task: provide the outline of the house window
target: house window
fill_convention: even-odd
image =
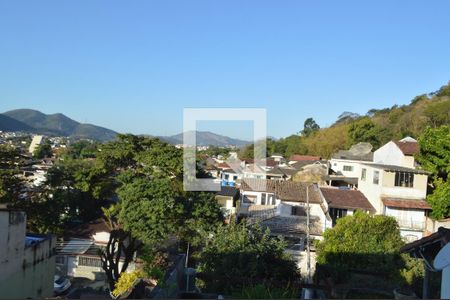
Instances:
[[[233,180],[236,181],[238,177],[239,176],[233,176]]]
[[[296,216],[305,216],[307,215],[306,212],[305,208],[298,206],[292,206],[291,209],[291,215]]]
[[[227,174],[224,175],[225,180],[228,180],[229,179],[229,175]]]
[[[405,172],[395,172],[395,186],[402,187],[413,187],[414,178],[414,174],[413,173]]]
[[[266,193],[262,193],[261,200],[261,205],[266,205]]]
[[[268,195],[268,204],[276,205],[275,198],[275,196],[273,195]]]
[[[363,167],[361,174],[361,180],[365,181],[366,180],[366,176],[367,170],[364,168]]]
[[[345,165],[343,167],[343,171],[353,171],[353,166]]]
[[[99,268],[102,267],[102,263],[100,258],[97,258],[80,256],[78,259],[78,265],[80,266],[99,267]]]
[[[374,170],[373,177],[373,184],[377,184],[378,186],[379,182],[379,171]]]
[[[329,208],[329,213],[332,220],[332,226],[334,227],[336,224],[337,219],[344,217],[347,215],[347,209],[331,208]]]

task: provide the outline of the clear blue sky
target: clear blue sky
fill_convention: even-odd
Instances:
[[[306,117],[312,117],[322,126],[330,125],[342,111],[350,111],[363,114],[370,109],[408,103],[416,95],[434,91],[450,80],[450,1],[264,1],[94,1],[14,1],[0,1],[0,111],[22,108],[34,108],[46,113],[61,112],[76,120],[103,126],[122,132],[143,133],[162,135],[176,134],[182,130],[183,107],[262,107],[268,110],[268,134],[277,138],[300,131]],[[213,130],[240,138],[248,138],[248,130],[242,130],[241,126],[215,126]]]

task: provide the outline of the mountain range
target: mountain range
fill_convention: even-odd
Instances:
[[[196,131],[196,144],[199,146],[208,146],[210,145],[222,147],[229,146],[235,146],[239,147],[244,146],[251,143],[251,142],[238,139],[232,138],[222,135],[217,134],[207,131]],[[183,144],[183,133],[170,136],[159,136],[159,138],[169,143],[174,144]]]
[[[52,136],[63,136],[75,138],[86,138],[101,141],[107,141],[115,138],[117,132],[109,129],[89,124],[80,123],[71,119],[63,114],[59,113],[53,114],[45,114],[39,111],[30,109],[16,109],[0,114],[0,130],[5,131],[21,131]]]
[[[52,114],[45,114],[39,111],[30,109],[16,109],[0,114],[0,131],[20,131],[52,136],[63,136],[75,138],[85,138],[100,141],[108,141],[114,139],[118,133],[112,130],[102,127],[90,124],[80,123],[60,113]],[[250,142],[232,138],[205,131],[197,131],[197,145],[202,146],[212,145],[221,147],[233,145],[239,147],[250,143]],[[183,144],[183,133],[170,136],[159,136],[160,139],[172,144]]]

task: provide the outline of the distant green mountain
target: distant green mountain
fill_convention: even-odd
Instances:
[[[39,111],[30,109],[18,109],[3,113],[3,117],[14,120],[17,122],[15,127],[9,127],[13,129],[3,128],[2,123],[0,123],[0,130],[13,130],[20,127],[18,125],[23,124],[29,128],[23,127],[14,131],[22,131],[35,132],[40,134],[49,135],[64,136],[76,138],[86,138],[101,141],[106,141],[116,138],[117,132],[101,127],[89,124],[83,124],[71,119],[63,114],[59,113],[55,114],[45,114]]]
[[[0,114],[0,130],[3,131],[22,131],[29,132],[33,131],[33,128],[24,123],[19,121],[15,119],[2,114]]]
[[[210,145],[222,147],[229,146],[236,146],[238,147],[250,144],[252,142],[232,138],[225,136],[206,131],[196,131],[196,144],[199,146],[208,146]],[[174,144],[183,144],[183,133],[171,136],[160,136],[159,138],[169,143]]]

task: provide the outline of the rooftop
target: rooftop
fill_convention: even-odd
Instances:
[[[389,165],[374,163],[364,163],[364,165],[370,166],[375,168],[385,170],[383,171],[393,172],[397,171],[402,172],[408,172],[418,174],[422,174],[426,175],[430,174],[429,172],[422,170],[393,165]]]
[[[394,198],[390,198],[386,197],[381,199],[384,205],[388,207],[401,208],[424,209],[431,209],[431,207],[425,200],[419,199],[410,199]]]
[[[337,208],[343,208],[360,209],[369,211],[373,211],[375,210],[368,200],[360,191],[356,190],[344,190],[336,188],[330,188],[320,188],[323,195],[330,207]]]
[[[270,180],[262,179],[249,179],[247,178],[242,180],[241,187],[242,191],[251,191],[264,192],[275,193],[278,198],[285,201],[300,202],[306,202],[306,190],[308,186],[308,191],[309,201],[312,203],[322,203],[321,198],[317,185],[304,183],[289,181]]]

